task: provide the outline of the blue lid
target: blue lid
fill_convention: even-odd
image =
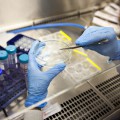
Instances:
[[[3,71],[0,67],[0,75],[4,74],[3,73]]]
[[[16,53],[16,49],[17,51],[16,46],[12,45],[10,45],[6,47],[6,51],[10,54],[12,54]]]
[[[28,63],[29,57],[28,59],[28,54],[23,54],[19,56],[19,60],[20,62],[21,63],[25,64]]]
[[[8,58],[8,53],[4,50],[0,50],[0,60],[4,60]]]

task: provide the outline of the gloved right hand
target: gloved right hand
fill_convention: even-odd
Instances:
[[[105,56],[111,57],[110,58],[110,60],[120,60],[120,40],[117,40],[117,37],[115,32],[113,28],[109,27],[102,27],[92,26],[88,28],[87,28],[83,34],[76,40],[76,45],[86,46],[84,48],[88,49],[93,50]],[[109,40],[106,42],[104,42],[100,44],[92,45],[91,44],[98,42],[102,41],[100,40]]]

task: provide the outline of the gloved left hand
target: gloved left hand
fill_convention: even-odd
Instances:
[[[50,83],[54,77],[58,75],[60,72],[64,70],[65,66],[65,64],[63,63],[55,65],[54,67],[49,69],[48,71],[44,72],[41,71],[42,66],[37,64],[35,58],[41,51],[45,45],[44,43],[41,43],[37,41],[35,41],[32,47],[29,52],[29,56],[28,71],[28,94],[27,98],[25,102],[25,106],[27,107],[32,105],[46,98],[48,92],[48,88]],[[47,104],[45,103],[39,106],[38,107],[42,108]]]

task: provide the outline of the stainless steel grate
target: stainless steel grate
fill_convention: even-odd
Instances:
[[[77,96],[73,97],[73,98],[68,100],[62,104],[61,103],[62,109],[63,110],[45,119],[46,120],[75,120],[97,120],[101,119],[107,114],[111,111],[111,109],[97,94],[91,89],[88,90],[84,92],[83,92]]]
[[[106,96],[106,97],[115,107],[119,107],[120,105],[120,75],[117,75],[103,82],[96,86],[97,89],[105,96]]]

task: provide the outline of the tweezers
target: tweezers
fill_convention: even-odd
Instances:
[[[81,46],[83,45],[79,46],[81,45],[77,46],[73,46],[64,48],[59,49],[61,50],[74,49],[82,47],[88,46],[90,45]],[[109,41],[107,40],[101,40],[101,41],[93,43],[94,44],[89,44],[92,45],[96,45],[101,44]]]

